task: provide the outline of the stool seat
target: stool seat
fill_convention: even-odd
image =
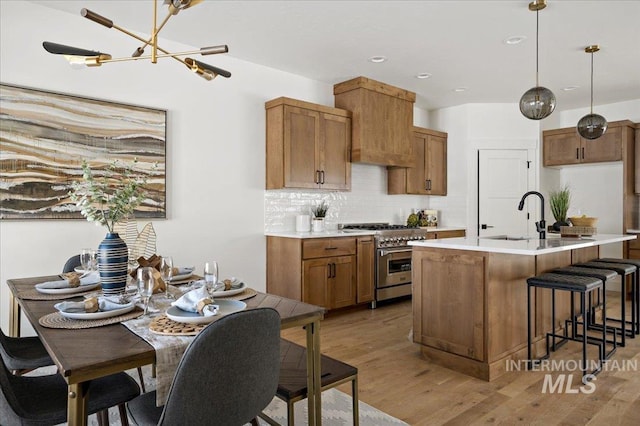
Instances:
[[[550,288],[578,292],[587,292],[602,287],[602,280],[588,276],[583,276],[567,275],[556,273],[546,273],[533,277],[527,279],[528,284],[544,288]]]
[[[557,273],[570,275],[587,276],[597,278],[603,281],[615,278],[618,274],[614,271],[609,269],[604,269],[590,268],[574,266],[567,266],[569,267],[557,268],[551,271],[554,273]]]
[[[619,274],[629,275],[637,271],[637,267],[631,264],[622,263],[604,262],[596,261],[587,262],[580,263],[573,266],[592,268],[601,269],[609,269],[614,271]]]
[[[639,259],[635,259],[609,258],[600,258],[596,260],[597,262],[614,263],[631,264],[639,268],[640,268],[640,261]]]

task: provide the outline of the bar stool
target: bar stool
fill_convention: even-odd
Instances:
[[[531,329],[531,287],[535,287],[551,289],[552,311],[552,331],[546,334],[546,354],[537,360],[547,359],[550,354],[549,338],[553,338],[553,350],[555,350],[555,341],[558,337],[564,341],[570,340],[582,343],[582,367],[583,377],[589,374],[594,375],[601,371],[603,366],[606,341],[606,329],[603,328],[601,340],[589,337],[585,325],[589,323],[587,319],[590,314],[586,306],[586,295],[601,289],[603,285],[601,279],[587,276],[569,275],[554,273],[546,273],[527,279],[527,298],[528,342],[527,346],[528,368],[531,369],[533,363],[531,347],[532,342]],[[566,330],[564,335],[555,334],[555,290],[570,291],[573,301],[573,294],[577,292],[580,296],[580,314],[583,318],[583,332],[580,339],[573,335],[568,337]],[[598,346],[599,352],[599,366],[587,374],[587,344],[592,344]],[[576,311],[571,311],[572,321],[577,321]]]
[[[640,264],[640,260],[636,259],[628,259],[606,258],[597,259],[597,262],[630,264],[636,266],[637,270],[635,276],[635,280],[632,286],[632,306],[633,316],[635,324],[635,333],[636,335],[640,334]],[[623,285],[623,290],[627,290],[624,287]]]
[[[595,308],[592,303],[591,293],[589,293],[588,306],[590,310],[590,318],[593,323],[587,324],[587,329],[593,329],[600,330],[604,327],[613,334],[613,339],[605,342],[610,343],[614,346],[608,353],[605,348],[604,358],[609,359],[617,349],[617,329],[614,327],[606,327],[606,295],[605,286],[607,281],[616,277],[617,272],[607,269],[584,268],[575,266],[567,266],[569,267],[557,268],[550,272],[567,275],[587,276],[602,280],[603,287],[602,304],[598,299],[598,305],[602,307],[602,317],[603,321],[602,325],[595,323]],[[576,337],[578,321],[572,321],[572,335]],[[571,313],[575,312],[573,296],[571,299]]]
[[[629,264],[604,262],[596,261],[592,261],[573,265],[574,266],[599,269],[609,269],[616,272],[621,278],[623,283],[626,283],[626,277],[631,276],[634,283],[637,275],[637,270],[636,266]],[[606,321],[612,321],[620,323],[620,327],[618,329],[621,335],[621,341],[620,345],[624,347],[626,344],[626,337],[635,338],[635,318],[631,321],[626,320],[626,296],[625,291],[621,291],[621,319],[608,317]],[[635,313],[635,303],[632,299],[632,318]],[[631,325],[631,330],[627,329],[627,324]]]

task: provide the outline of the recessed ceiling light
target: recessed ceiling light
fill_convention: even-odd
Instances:
[[[419,73],[421,74],[417,74],[415,77],[419,79],[427,79],[431,77],[433,75],[429,73]]]
[[[455,92],[464,92],[469,89],[466,87],[458,87],[452,90]]]
[[[528,37],[524,36],[513,36],[504,40],[504,43],[508,45],[515,45],[520,43],[524,41]]]
[[[561,89],[564,91],[572,91],[577,89],[581,86],[568,86]]]
[[[369,61],[373,63],[381,63],[386,61],[388,59],[384,56],[374,56],[370,58],[369,57]]]

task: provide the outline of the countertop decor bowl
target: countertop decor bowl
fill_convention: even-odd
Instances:
[[[593,227],[597,224],[598,218],[594,217],[569,217],[569,219],[573,225],[574,226]]]

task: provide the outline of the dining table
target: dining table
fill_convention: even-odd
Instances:
[[[87,425],[87,391],[90,380],[154,363],[156,355],[154,348],[142,338],[120,323],[111,324],[93,328],[75,329],[52,328],[41,326],[38,319],[57,311],[54,307],[55,301],[22,299],[20,295],[33,291],[36,284],[60,279],[58,275],[8,279],[7,284],[10,290],[9,336],[19,337],[21,330],[21,313],[23,313],[35,330],[68,386],[68,425],[73,426]],[[296,327],[304,327],[306,334],[308,385],[308,425],[321,425],[320,321],[324,318],[325,308],[267,293],[257,292],[254,296],[245,300],[247,310],[268,307],[275,309],[281,317],[281,329]],[[82,300],[78,298],[70,300]]]

